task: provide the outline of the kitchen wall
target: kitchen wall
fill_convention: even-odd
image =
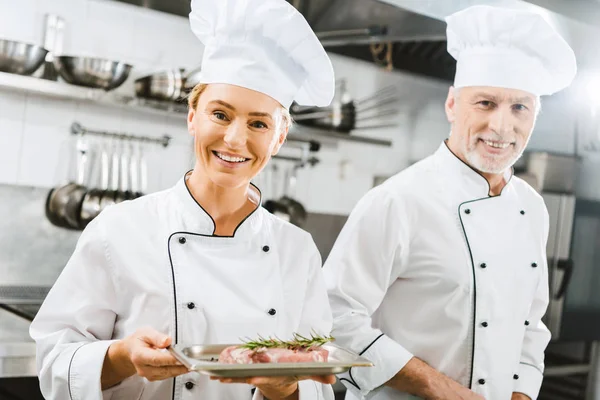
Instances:
[[[69,126],[75,120],[92,129],[114,130],[153,136],[168,134],[174,137],[173,144],[166,149],[153,149],[149,183],[151,191],[171,186],[191,164],[191,142],[186,130],[184,115],[166,117],[77,101],[52,99],[23,93],[0,91],[0,183],[40,187],[49,187],[66,178],[67,157],[72,141],[69,134]],[[361,135],[391,139],[395,145],[390,148],[343,142],[334,147],[328,146],[318,154],[321,162],[313,168],[300,171],[295,195],[312,212],[347,214],[361,195],[370,188],[375,175],[390,175],[408,165],[409,161],[431,151],[446,134],[442,105],[447,85],[399,73],[387,73],[370,64],[332,55],[337,78],[347,78],[349,92],[357,98],[369,95],[385,85],[397,83],[403,99],[396,120],[398,128],[356,133]],[[187,19],[110,1],[94,0],[26,0],[20,1],[0,0],[0,37],[36,43],[42,43],[44,14],[50,12],[61,16],[67,21],[63,54],[79,54],[127,61],[134,65],[132,76],[118,93],[132,94],[132,82],[136,77],[166,68],[180,67],[193,68],[200,63],[203,48],[190,31]],[[256,180],[268,197],[271,193],[280,194],[269,179],[263,177]],[[283,163],[280,172],[288,165]]]
[[[295,195],[310,212],[346,215],[362,195],[373,186],[374,177],[391,175],[435,150],[449,131],[442,108],[449,84],[398,72],[386,72],[372,64],[331,55],[337,78],[347,78],[350,94],[356,98],[364,97],[387,85],[396,84],[402,99],[395,119],[398,127],[354,133],[392,140],[394,145],[390,148],[341,141],[335,147],[327,146],[318,155],[321,161],[317,166],[299,171]],[[149,189],[153,191],[169,187],[192,165],[191,140],[187,134],[184,115],[164,116],[78,101],[52,99],[23,93],[0,91],[0,183],[39,187],[50,187],[66,178],[67,158],[72,140],[68,127],[75,120],[90,128],[121,131],[152,136],[170,135],[175,139],[167,149],[155,148],[151,150]],[[125,94],[132,94],[132,83],[135,78],[162,69],[178,67],[193,68],[201,62],[202,46],[190,31],[187,19],[108,0],[0,0],[0,37],[36,43],[42,43],[44,15],[49,12],[62,16],[67,21],[63,54],[101,57],[127,61],[135,66],[131,77],[117,92]],[[544,107],[530,148],[562,152],[574,152],[577,145],[574,135],[575,123],[565,104],[568,95],[544,101]],[[591,178],[584,179],[581,191],[588,197],[600,196],[600,184],[594,172],[599,165],[594,154],[587,156],[586,170]],[[256,180],[267,198],[281,193],[266,172]]]

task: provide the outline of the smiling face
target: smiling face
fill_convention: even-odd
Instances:
[[[195,140],[196,169],[218,186],[226,188],[236,188],[248,184],[265,166],[272,156],[276,154],[286,138],[288,127],[286,111],[280,103],[265,94],[241,87],[227,84],[209,84],[195,89],[192,95],[188,117],[188,128]]]
[[[452,133],[448,141],[448,146],[456,155],[475,169],[485,174],[501,174],[515,163],[522,154],[528,142],[534,127],[540,100],[530,93],[518,90],[493,87],[465,87],[458,90],[450,88],[445,108],[448,120],[452,127]]]

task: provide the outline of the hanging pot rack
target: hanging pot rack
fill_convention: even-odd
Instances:
[[[141,136],[124,133],[119,133],[87,129],[77,122],[73,122],[71,126],[71,133],[75,135],[90,135],[104,137],[115,138],[123,140],[157,144],[161,145],[166,148],[169,144],[172,138],[168,135],[165,135],[159,138],[155,137]]]

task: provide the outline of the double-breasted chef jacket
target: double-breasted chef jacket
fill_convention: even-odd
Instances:
[[[194,199],[183,178],[174,188],[107,208],[83,232],[71,258],[50,292],[31,326],[30,333],[37,343],[37,359],[41,389],[47,399],[97,400],[203,399],[236,400],[253,398],[251,386],[243,384],[224,384],[194,372],[173,379],[151,382],[136,375],[103,392],[100,385],[101,370],[107,349],[113,341],[128,336],[141,327],[148,326],[170,335],[178,344],[239,343],[243,338],[276,335],[282,338],[290,337],[293,332],[308,334],[313,330],[328,334],[331,328],[331,314],[321,270],[320,256],[310,234],[272,215],[260,206],[239,225],[232,237],[213,236],[215,226],[212,219]],[[334,400],[331,386],[309,381],[300,381],[300,398]],[[263,397],[255,390],[254,400]]]
[[[341,378],[349,390],[347,399],[409,399],[413,397],[382,385],[395,375],[414,356],[489,400],[510,400],[512,392],[522,392],[535,400],[540,389],[544,365],[544,351],[550,339],[550,333],[541,321],[548,303],[547,263],[545,250],[549,219],[543,200],[527,183],[508,172],[505,177],[508,181],[500,195],[491,197],[486,179],[457,158],[443,142],[435,154],[404,170],[369,192],[354,209],[327,259],[324,268],[334,319],[333,334],[341,345],[356,351],[375,363],[373,368],[352,369]]]

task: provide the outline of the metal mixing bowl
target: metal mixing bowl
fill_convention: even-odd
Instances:
[[[96,58],[84,57],[60,56],[54,59],[54,64],[60,76],[67,82],[71,84],[93,88],[100,88],[108,91],[121,85],[127,78],[131,70],[132,66],[125,63]]]
[[[135,81],[135,92],[138,97],[160,100],[175,100],[179,98],[182,92],[183,79],[181,70],[167,70],[143,77],[140,78]]]
[[[36,45],[1,39],[0,40],[0,71],[24,75],[32,75],[42,64],[48,51],[41,47]]]

